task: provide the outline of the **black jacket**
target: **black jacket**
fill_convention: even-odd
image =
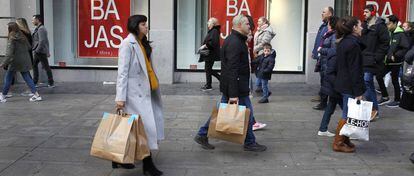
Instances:
[[[276,51],[274,50],[272,50],[271,54],[266,57],[265,57],[263,53],[251,62],[258,65],[258,67],[256,69],[256,76],[261,79],[270,80],[271,78],[273,69],[275,65]]]
[[[220,61],[220,26],[218,25],[219,26],[214,26],[213,28],[209,30],[203,42],[203,44],[205,44],[209,50],[210,51],[208,56],[199,56],[201,57],[200,60],[208,62],[219,61]]]
[[[353,96],[359,96],[363,95],[366,89],[364,83],[363,60],[362,51],[364,47],[360,40],[355,36],[351,34],[344,37],[337,45],[337,53],[336,57],[337,61],[337,74],[335,82],[335,90],[340,93],[349,94]]]
[[[414,58],[414,45],[413,45],[410,50],[406,53],[405,58],[405,62],[407,62],[409,64],[413,64]]]
[[[376,23],[368,28],[368,22],[364,22],[363,26],[361,42],[367,47],[362,51],[363,58],[364,71],[368,71],[374,73],[379,73],[383,69],[385,65],[384,63],[385,57],[388,52],[389,47],[390,39],[389,33],[384,19],[377,17]]]
[[[400,65],[404,62],[404,57],[409,49],[410,49],[410,41],[407,35],[401,27],[397,27],[393,32],[390,32],[390,48],[387,55],[386,60],[386,64],[389,65]],[[392,60],[392,56],[394,56],[394,61]]]
[[[323,38],[323,43],[321,47],[322,47],[318,52],[320,56],[319,56],[321,63],[321,69],[320,71],[322,76],[321,77],[322,80],[321,85],[321,92],[326,95],[333,97],[337,97],[337,98],[341,97],[339,93],[335,91],[334,86],[335,81],[336,79],[337,71],[336,64],[337,66],[336,55],[336,38],[335,31],[331,31],[331,32],[326,33]]]
[[[226,38],[223,44],[221,51],[221,69],[220,90],[224,95],[230,98],[248,96],[249,94],[249,83],[250,75],[248,54],[248,49],[246,44],[247,36],[244,35],[234,30],[232,30],[231,34]]]

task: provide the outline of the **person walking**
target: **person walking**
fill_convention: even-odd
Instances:
[[[314,71],[320,73],[320,84],[322,85],[323,76],[321,72],[320,71],[320,60],[318,52],[318,49],[323,41],[323,36],[328,30],[328,21],[327,21],[329,17],[333,16],[335,10],[331,7],[325,7],[322,12],[322,22],[321,26],[320,26],[314,43],[314,47],[312,51],[312,57],[317,63]],[[328,96],[319,91],[319,95],[311,100],[313,102],[321,102],[312,108],[318,110],[324,110],[327,105],[328,97]]]
[[[328,30],[323,37],[323,42],[318,50],[321,67],[322,78],[323,78],[320,92],[328,96],[328,102],[323,115],[320,125],[319,130],[317,134],[320,136],[325,136],[332,137],[336,135],[328,131],[328,126],[332,115],[335,111],[337,104],[342,108],[342,97],[340,93],[336,92],[334,88],[334,84],[336,77],[337,68],[336,53],[336,22],[338,21],[338,17],[334,16],[328,17]]]
[[[116,96],[115,100],[117,109],[123,109],[125,113],[134,114],[139,114],[142,118],[145,129],[147,135],[149,148],[152,150],[158,150],[158,141],[165,139],[164,138],[164,124],[161,98],[158,79],[152,63],[152,49],[146,36],[148,32],[147,17],[143,15],[132,15],[128,20],[127,28],[129,35],[122,41],[119,49],[118,68],[116,91]],[[153,162],[152,155],[151,155],[143,159],[143,171],[145,175],[158,176],[162,175],[164,173],[157,169]],[[123,167],[134,168],[130,165],[120,165]],[[118,163],[113,163],[113,166],[117,167]]]
[[[347,136],[339,135],[340,131],[346,122],[348,110],[348,98],[354,98],[361,100],[366,90],[364,82],[363,61],[362,51],[364,46],[360,40],[361,32],[362,31],[361,22],[355,17],[350,17],[349,16],[342,18],[338,21],[336,26],[338,42],[336,51],[337,65],[337,74],[334,86],[336,91],[342,94],[342,101],[343,107],[342,118],[339,120],[333,144],[333,150],[337,152],[343,152],[350,153],[355,151],[355,146]]]
[[[39,76],[38,64],[41,63],[43,68],[44,70],[45,68],[48,78],[48,87],[52,88],[55,87],[54,82],[54,81],[51,69],[49,65],[48,57],[50,57],[49,46],[48,36],[46,28],[44,27],[41,15],[37,15],[39,14],[33,16],[32,22],[36,27],[32,35],[33,41],[33,59],[34,57],[33,66],[34,82],[36,85],[38,84]]]
[[[407,52],[410,48],[410,41],[408,37],[402,28],[398,26],[399,20],[395,15],[391,15],[387,17],[387,26],[390,33],[390,47],[386,56],[385,67],[379,75],[379,77],[383,77],[391,71],[391,76],[392,82],[394,89],[394,101],[390,102],[385,105],[388,107],[399,107],[401,93],[400,88],[399,78],[400,70],[401,66],[404,61],[404,58]],[[382,98],[380,99],[385,99],[389,100],[387,89],[384,84],[379,84],[381,87]]]
[[[5,96],[7,95],[13,78],[16,72],[20,72],[27,85],[28,85],[34,95],[28,100],[32,102],[43,100],[39,94],[36,88],[29,71],[31,70],[32,66],[31,64],[29,51],[31,47],[28,40],[21,31],[18,26],[16,22],[9,22],[8,25],[8,39],[6,53],[6,58],[0,66],[0,67],[8,67],[6,74],[5,81],[2,92],[0,96],[0,102],[4,103],[7,101]]]
[[[379,103],[385,102],[390,100],[383,99],[377,100],[374,83],[374,76],[376,76],[377,81],[381,89],[385,86],[383,78],[379,74],[385,69],[384,58],[388,52],[390,40],[389,33],[384,19],[376,16],[377,11],[375,5],[366,5],[363,12],[365,19],[363,26],[362,37],[362,41],[366,47],[363,51],[363,55],[364,77],[366,87],[366,91],[364,95],[367,100],[373,102],[373,109],[371,117],[371,121],[372,121],[379,117]]]
[[[250,115],[246,138],[244,144],[244,150],[247,151],[262,152],[266,150],[266,146],[258,144],[253,133],[252,127],[254,122],[253,117],[253,107],[249,97],[249,78],[250,74],[248,54],[248,49],[246,43],[248,33],[249,35],[250,28],[248,19],[243,15],[238,15],[233,18],[232,25],[233,23],[233,29],[230,35],[224,41],[221,52],[221,68],[222,72],[220,84],[220,90],[222,94],[221,103],[237,103],[250,109]],[[210,118],[199,130],[194,140],[205,149],[211,150],[215,148],[214,146],[209,143],[207,135],[210,122]]]
[[[206,82],[206,84],[200,89],[204,91],[211,90],[212,90],[212,76],[214,76],[219,82],[220,80],[220,76],[218,72],[212,69],[215,61],[220,61],[220,26],[219,21],[215,18],[213,17],[208,20],[208,28],[209,30],[205,38],[203,43],[202,48],[207,48],[209,51],[208,55],[204,56],[200,56],[200,60],[205,62]]]

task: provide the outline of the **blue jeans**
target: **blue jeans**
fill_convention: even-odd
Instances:
[[[238,97],[239,99],[239,105],[243,105],[250,109],[250,114],[249,121],[246,138],[244,144],[245,145],[250,145],[255,143],[255,137],[253,133],[252,127],[254,123],[253,111],[253,107],[250,100],[249,96],[244,96],[246,97]],[[207,136],[210,122],[211,116],[204,125],[199,129],[198,134],[200,136]],[[228,103],[228,100],[229,98],[223,95],[221,99],[221,102],[224,103]]]
[[[347,106],[348,102],[348,98],[354,98],[356,97],[348,94],[342,94],[343,106],[342,105],[343,109],[342,107],[343,112],[342,114],[342,118],[346,120],[347,118],[348,108],[348,104]]]
[[[373,102],[373,109],[378,111],[379,110],[378,103],[375,90],[374,82],[373,77],[374,79],[374,74],[370,72],[364,72],[364,79],[366,88],[366,92],[364,93],[364,97],[365,97],[367,101],[369,101]]]
[[[257,77],[256,84],[256,85],[258,88],[261,87],[263,91],[263,98],[267,98],[269,97],[269,93],[268,82],[269,80],[258,78]]]
[[[15,74],[16,74],[16,71],[9,71],[9,69],[6,73],[5,77],[5,81],[2,93],[3,95],[7,95],[11,85],[13,79]],[[37,90],[34,83],[29,71],[25,72],[20,72],[27,85],[28,85],[31,90],[32,93],[36,93],[37,91]]]
[[[328,129],[328,125],[330,121],[332,115],[335,111],[336,107],[336,105],[339,105],[342,110],[343,106],[343,101],[341,98],[337,98],[329,96],[328,99],[328,103],[322,118],[320,126],[319,131],[324,132],[326,132]]]

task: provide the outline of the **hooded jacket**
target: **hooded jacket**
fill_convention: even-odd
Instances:
[[[386,59],[386,65],[401,65],[403,62],[406,54],[410,48],[410,43],[409,39],[407,35],[401,27],[397,27],[394,31],[390,31],[390,46]],[[392,60],[392,57],[394,57],[394,60]]]
[[[261,79],[267,80],[271,80],[272,72],[275,65],[276,51],[272,49],[270,54],[267,56],[266,56],[263,54],[259,56],[254,60],[252,62],[258,65],[257,69],[256,70],[256,76]]]

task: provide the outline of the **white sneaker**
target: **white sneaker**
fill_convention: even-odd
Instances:
[[[28,100],[31,102],[42,101],[42,97],[34,95]]]
[[[255,131],[261,129],[262,129],[267,126],[267,124],[261,123],[260,122],[256,122],[253,126],[253,131]]]
[[[0,93],[0,103],[5,103],[7,101],[5,96],[4,95]]]
[[[14,96],[10,93],[9,93],[4,97],[6,98],[10,98]]]
[[[322,136],[333,137],[335,136],[335,134],[328,131],[324,132],[318,131],[318,136]]]

